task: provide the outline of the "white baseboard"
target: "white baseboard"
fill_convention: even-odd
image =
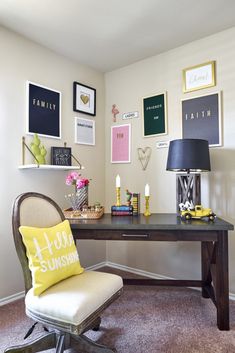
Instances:
[[[101,268],[107,266],[107,262],[101,262],[99,263],[85,268],[85,270],[96,270]]]
[[[159,279],[173,279],[175,278],[165,276],[150,272],[134,268],[128,266],[115,263],[109,261],[105,261],[85,268],[87,270],[96,270],[106,266],[129,272],[135,274],[148,277],[148,278]],[[20,292],[10,296],[0,299],[0,306],[13,302],[24,297],[25,293],[24,292]],[[229,299],[235,301],[235,294],[229,292]],[[201,290],[198,288],[191,288],[197,290]]]
[[[235,301],[235,294],[231,293],[229,293],[229,299],[233,301]]]
[[[22,292],[20,292],[4,298],[0,299],[0,306],[2,306],[15,301],[24,297],[25,293],[24,291]]]
[[[155,279],[176,279],[174,278],[165,276],[142,270],[115,263],[108,261],[106,262],[106,266],[112,267],[118,269],[129,272],[135,274],[144,276]],[[235,301],[235,294],[233,293],[229,293],[229,299]],[[192,287],[189,288],[196,290],[201,290],[200,288]]]
[[[106,262],[106,266],[107,266],[118,269],[129,272],[139,275],[144,276],[155,279],[175,279],[173,278],[172,278],[164,276],[154,273],[149,272],[142,270],[134,268],[124,265],[122,265],[108,261]]]

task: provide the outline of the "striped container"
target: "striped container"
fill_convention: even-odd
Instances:
[[[88,186],[86,186],[80,189],[77,189],[75,199],[75,205],[74,205],[76,210],[82,210],[83,206],[88,206]]]

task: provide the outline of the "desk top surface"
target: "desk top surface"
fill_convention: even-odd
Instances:
[[[216,218],[214,222],[202,220],[198,220],[182,221],[178,215],[174,214],[160,214],[156,213],[146,218],[143,214],[136,216],[112,216],[108,212],[99,219],[95,220],[83,220],[69,219],[72,229],[79,229],[122,230],[183,230],[187,231],[191,230],[208,231],[225,231],[234,229],[233,225],[220,218]]]

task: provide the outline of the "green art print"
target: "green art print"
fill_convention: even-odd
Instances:
[[[166,92],[152,96],[144,97],[142,103],[143,115],[143,119],[144,137],[154,136],[167,134],[167,125],[166,102]]]

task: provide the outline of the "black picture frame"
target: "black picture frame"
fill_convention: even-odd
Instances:
[[[81,113],[93,116],[97,115],[96,114],[96,89],[93,88],[75,81],[73,84],[73,110],[76,112],[81,112]]]
[[[71,166],[71,157],[72,153],[71,148],[67,147],[51,147],[51,165],[66,166]]]
[[[33,134],[37,133],[38,135],[53,138],[61,139],[61,92],[33,82],[27,80],[26,84],[27,108],[27,113],[26,134]]]
[[[193,97],[182,100],[182,138],[187,138],[204,139],[208,141],[210,147],[216,147],[222,145],[221,122],[221,97],[220,99],[221,93],[219,92],[214,92],[209,94],[195,97]]]

